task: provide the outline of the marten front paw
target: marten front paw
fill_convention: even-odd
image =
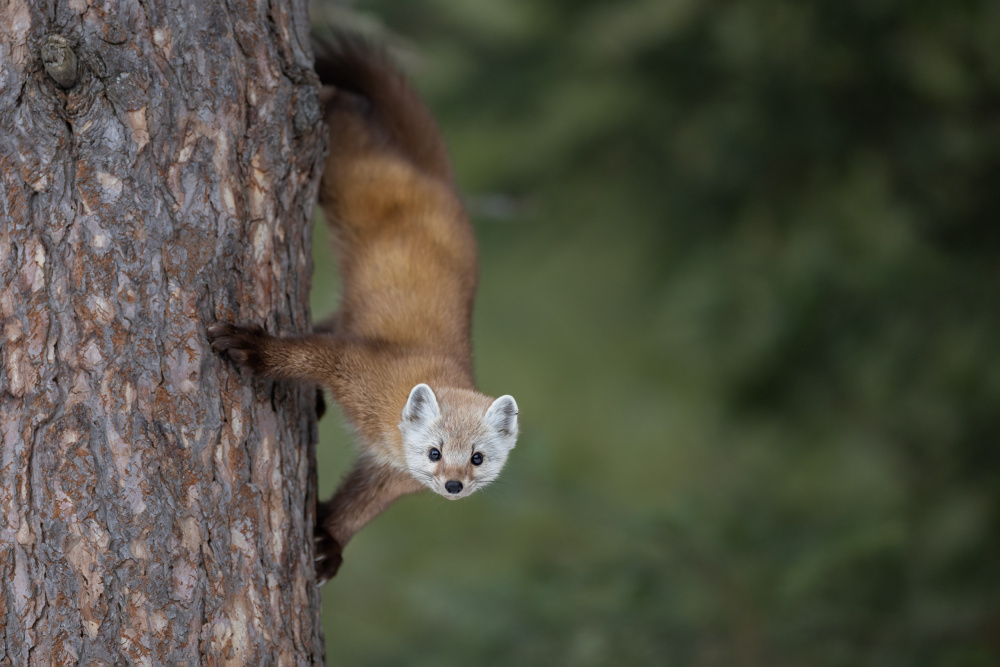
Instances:
[[[321,585],[336,575],[342,563],[342,551],[343,547],[327,528],[333,516],[334,510],[332,501],[316,503],[316,520],[314,531],[315,570],[318,584]]]
[[[219,323],[208,327],[208,335],[213,351],[227,356],[239,366],[246,368],[255,373],[262,373],[266,371],[263,350],[268,336],[261,327],[242,327],[230,324]]]
[[[318,585],[322,585],[335,576],[342,563],[342,547],[337,540],[330,535],[322,526],[317,525],[315,533],[315,571]]]

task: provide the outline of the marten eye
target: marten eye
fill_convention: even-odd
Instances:
[[[429,452],[429,459],[432,461],[437,461],[441,459],[441,452],[436,448],[431,448]]]
[[[479,466],[483,461],[483,456],[480,452],[475,452],[471,458],[472,465]]]

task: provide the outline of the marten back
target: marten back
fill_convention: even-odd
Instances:
[[[320,201],[333,235],[344,289],[335,327],[342,336],[433,350],[454,360],[471,375],[470,325],[477,270],[475,238],[452,183],[451,169],[441,135],[427,107],[382,49],[356,36],[339,34],[333,42],[317,45],[317,71],[325,85],[323,95],[330,134],[330,149],[320,190]]]
[[[414,164],[420,171],[451,184],[452,172],[446,149],[437,126],[429,110],[407,80],[397,69],[384,49],[357,35],[343,32],[335,32],[332,41],[314,39],[316,54],[315,69],[322,84],[360,97],[347,103],[365,107],[356,110],[370,116],[369,122],[383,132],[386,143]]]

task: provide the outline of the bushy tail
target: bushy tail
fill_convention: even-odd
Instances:
[[[353,113],[364,115],[369,131],[382,135],[383,141],[415,165],[420,171],[448,182],[452,180],[452,172],[444,143],[433,117],[412,86],[396,67],[384,49],[355,34],[336,31],[331,41],[314,38],[316,57],[316,71],[323,85],[333,87],[338,91],[330,105],[339,105],[339,109],[331,109],[328,121],[336,123],[335,112],[343,113],[345,104],[350,105]],[[340,93],[360,96],[362,100],[345,101]],[[337,128],[331,127],[332,138],[336,140]],[[331,152],[338,151],[335,141],[331,144]]]

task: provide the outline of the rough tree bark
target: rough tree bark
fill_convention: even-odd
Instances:
[[[0,0],[0,439],[0,665],[129,664],[313,664],[323,662],[318,593],[313,576],[311,533],[314,505],[315,394],[242,377],[208,350],[205,327],[215,321],[259,322],[280,333],[308,327],[311,210],[325,147],[310,49],[305,2],[156,0]]]

